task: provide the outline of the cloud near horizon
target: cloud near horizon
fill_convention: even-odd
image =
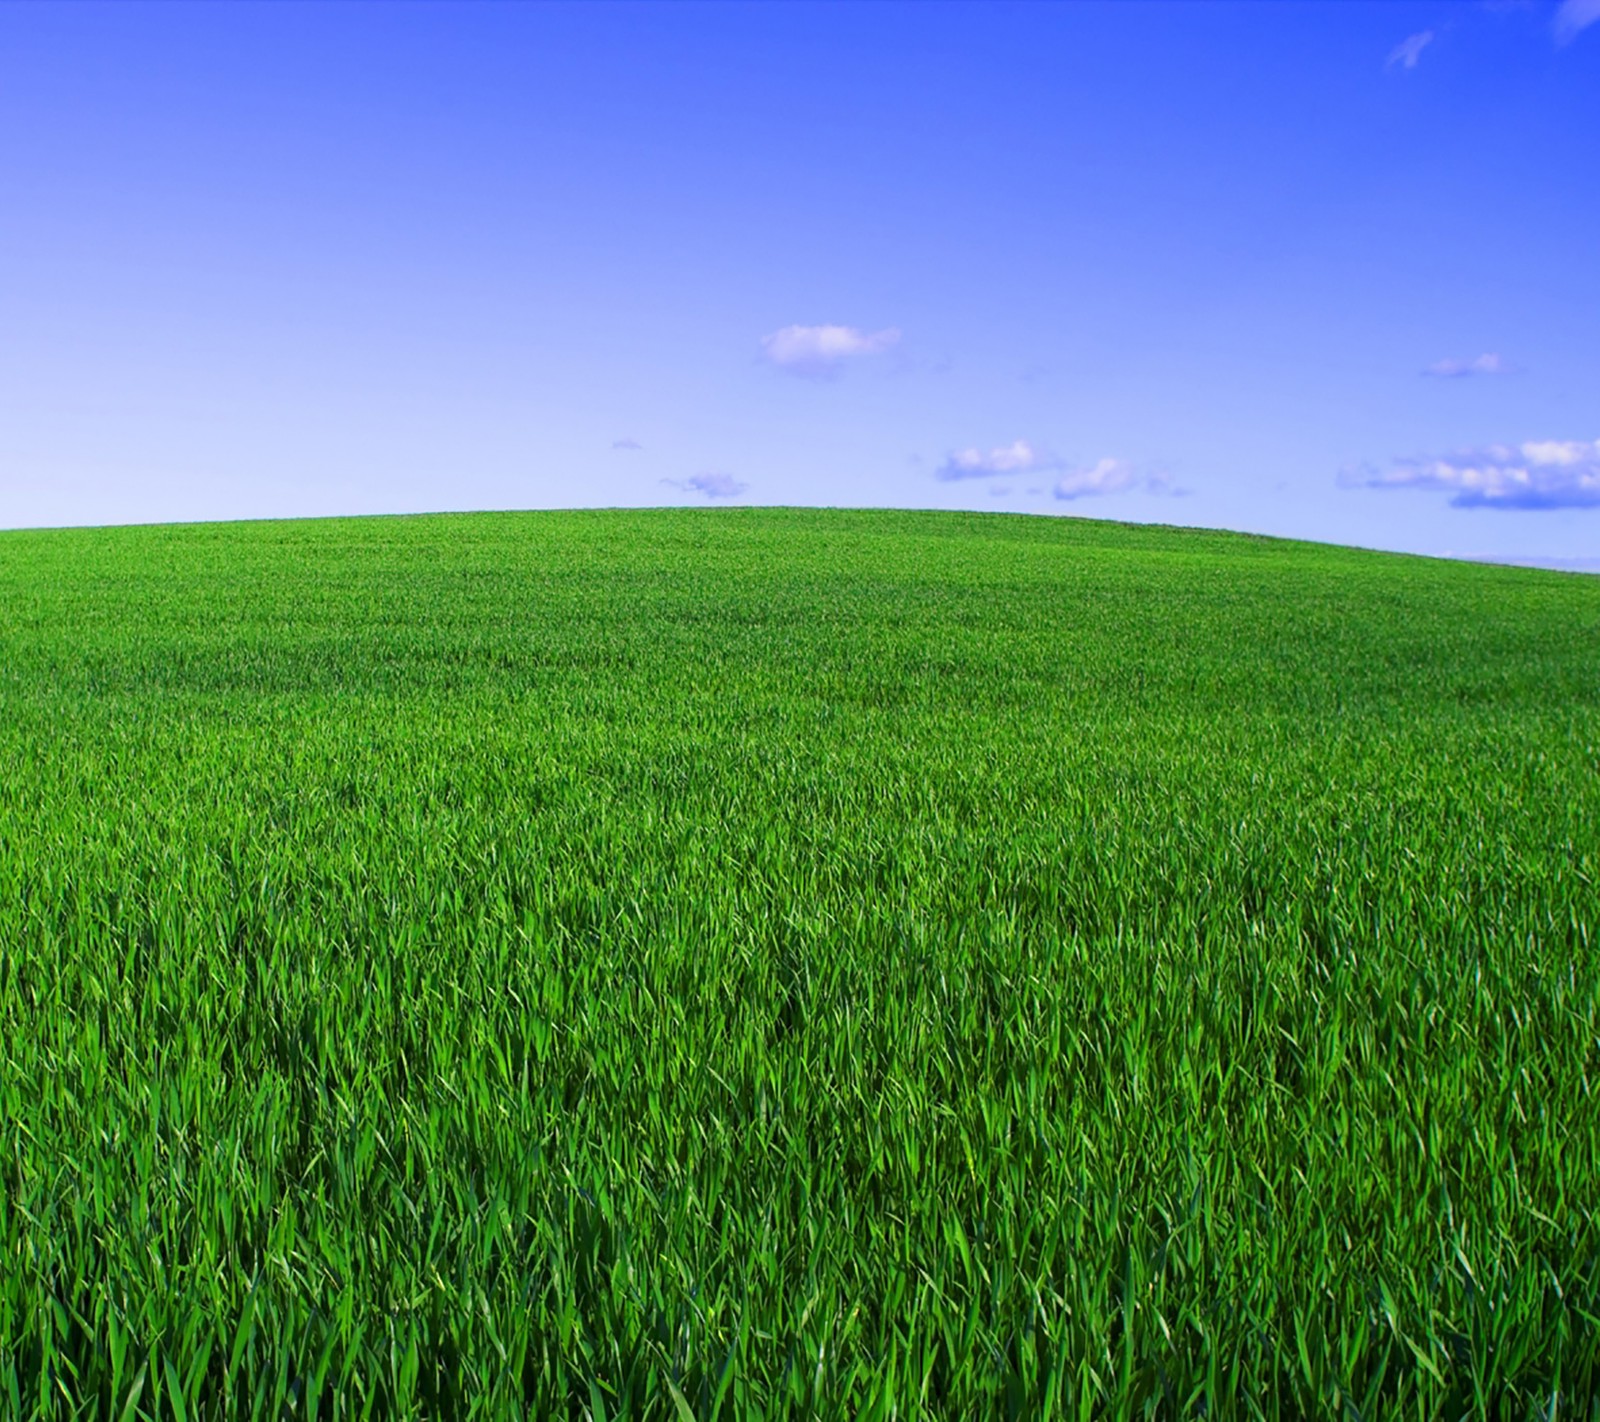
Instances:
[[[1339,482],[1346,487],[1430,489],[1452,493],[1451,506],[1536,510],[1600,507],[1600,441],[1564,441],[1546,440],[1462,450],[1446,456],[1398,459],[1384,472],[1369,467],[1341,474]]]
[[[1054,497],[1060,500],[1070,500],[1082,497],[1116,493],[1132,488],[1141,482],[1138,472],[1126,461],[1114,458],[1102,458],[1093,465],[1066,471],[1057,481],[1053,489]],[[1164,489],[1164,481],[1153,477],[1143,481],[1150,491],[1155,492]]]
[[[1444,359],[1435,362],[1424,370],[1423,374],[1431,377],[1451,379],[1478,376],[1493,376],[1511,373],[1512,366],[1497,353],[1484,353],[1470,360]]]
[[[1035,448],[1028,441],[1019,439],[1008,446],[994,448],[986,453],[974,447],[954,452],[936,470],[937,478],[946,481],[1057,469],[1061,462],[1046,452]]]
[[[1580,32],[1600,20],[1600,0],[1563,0],[1557,10],[1552,22],[1552,26],[1556,42],[1564,45],[1575,39]]]
[[[985,452],[973,446],[950,454],[935,472],[938,478],[945,481],[1045,473],[1058,475],[1051,491],[1059,501],[1123,492],[1141,486],[1149,492],[1173,493],[1164,477],[1157,475],[1142,476],[1129,461],[1105,457],[1091,465],[1073,466],[1050,452],[1021,439]]]
[[[814,377],[834,375],[847,360],[881,353],[899,342],[901,332],[895,327],[867,334],[853,327],[838,325],[791,325],[762,337],[763,357],[777,368],[791,374]]]
[[[684,479],[663,479],[661,483],[688,492],[698,492],[709,498],[729,498],[738,496],[747,490],[750,485],[736,479],[730,474],[718,472],[707,472]]]
[[[633,438],[621,438],[613,441],[611,446],[613,450],[626,450],[633,451],[642,450],[642,444]]]
[[[1386,67],[1392,67],[1398,64],[1406,69],[1412,69],[1416,67],[1422,52],[1435,37],[1433,30],[1426,30],[1410,36],[1395,47],[1388,57]]]

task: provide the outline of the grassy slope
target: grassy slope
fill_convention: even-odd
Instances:
[[[279,1397],[451,1412],[467,1399],[553,1410],[742,1415],[951,1415],[1157,1402],[1168,1411],[1323,1413],[1352,1395],[1363,1413],[1456,1411],[1477,1397],[1512,1415],[1600,1389],[1600,1115],[1590,1085],[1600,1078],[1600,581],[1195,532],[986,515],[727,510],[473,516],[0,534],[0,1397],[125,1399],[142,1368],[139,1407],[278,1411]]]

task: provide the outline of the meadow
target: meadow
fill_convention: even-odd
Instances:
[[[1158,527],[972,514],[711,509],[484,515],[0,533],[0,1411],[17,1417],[1114,1418],[1600,1417],[1600,579]]]

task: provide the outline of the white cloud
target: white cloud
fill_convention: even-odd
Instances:
[[[1415,68],[1424,49],[1435,37],[1433,30],[1425,30],[1409,37],[1396,46],[1386,61],[1388,68],[1398,64],[1407,69]]]
[[[852,327],[837,325],[804,326],[791,324],[762,338],[763,355],[771,364],[789,373],[806,376],[832,375],[849,359],[882,353],[900,340],[899,329],[891,328],[869,334]]]
[[[1339,481],[1346,486],[1381,488],[1417,488],[1450,492],[1452,506],[1535,510],[1600,506],[1600,441],[1528,441],[1517,445],[1493,445],[1437,457],[1397,459],[1386,472],[1369,468],[1343,473]]]
[[[1510,363],[1496,353],[1484,353],[1470,360],[1452,359],[1443,359],[1427,367],[1423,373],[1429,376],[1450,379],[1477,376],[1490,376],[1508,374],[1512,369]]]
[[[1127,461],[1113,458],[1102,458],[1093,465],[1066,471],[1056,482],[1053,491],[1055,497],[1061,500],[1123,492],[1140,482],[1138,474]],[[1158,480],[1145,481],[1153,491],[1161,486]]]
[[[1020,439],[1010,445],[992,449],[986,453],[974,447],[952,453],[935,473],[942,480],[954,480],[1012,474],[1041,470],[1052,470],[1061,467],[1060,460]]]
[[[643,446],[637,441],[631,438],[622,438],[612,442],[612,449],[633,451],[642,450]]]
[[[1076,466],[1021,438],[1010,444],[985,451],[971,447],[951,453],[935,473],[943,480],[1048,474],[1058,475],[1051,491],[1060,500],[1117,493],[1140,487],[1151,493],[1176,493],[1163,475],[1143,475],[1128,461],[1106,457],[1090,465]]]
[[[1600,20],[1600,0],[1562,0],[1553,19],[1553,30],[1558,44],[1570,43],[1583,30]]]
[[[687,492],[698,492],[709,498],[732,498],[744,492],[750,487],[727,473],[709,472],[695,475],[683,480],[663,479],[663,483]]]

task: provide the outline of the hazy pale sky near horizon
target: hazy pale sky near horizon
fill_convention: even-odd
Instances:
[[[1413,551],[1585,563],[1600,546],[1600,0],[1465,4],[774,5],[0,5],[0,526],[690,502],[966,507],[1207,525]]]

